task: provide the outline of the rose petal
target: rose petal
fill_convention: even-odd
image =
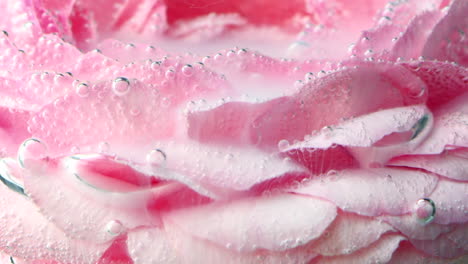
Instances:
[[[17,147],[21,142],[30,137],[27,127],[27,121],[30,117],[31,113],[27,111],[17,110],[13,108],[6,108],[0,106],[0,157],[11,156],[15,156],[16,154]]]
[[[468,32],[468,19],[465,15],[468,11],[468,3],[463,0],[454,0],[451,4],[447,13],[434,28],[432,33],[429,37],[423,50],[422,54],[426,59],[447,60],[452,61],[464,66],[468,66],[467,52],[466,48],[468,44],[468,39],[464,36],[465,32]]]
[[[466,255],[467,251],[462,248],[454,243],[449,239],[448,239],[446,235],[442,235],[432,240],[410,240],[411,244],[416,248],[431,256],[446,258],[457,258]]]
[[[323,256],[330,256],[350,254],[356,251],[368,246],[376,241],[384,234],[394,229],[391,226],[383,222],[370,218],[352,214],[350,213],[339,213],[338,217],[322,235],[317,241],[312,244],[313,251]]]
[[[415,215],[411,214],[410,215],[392,216],[387,215],[380,217],[383,220],[388,223],[407,237],[412,239],[423,240],[431,240],[437,238],[440,234],[448,232],[453,228],[450,226],[442,225],[434,223],[422,223]]]
[[[47,216],[70,237],[101,243],[109,241],[129,229],[139,226],[158,224],[158,219],[146,210],[146,205],[150,200],[163,194],[170,185],[159,186],[153,189],[127,193],[109,192],[94,188],[82,181],[77,173],[67,167],[67,159],[59,160],[28,160],[28,166],[24,175],[26,193],[30,196],[33,202],[40,208],[42,213]]]
[[[379,240],[373,244],[369,247],[361,250],[349,255],[345,255],[332,257],[322,257],[310,263],[316,264],[320,264],[331,263],[335,264],[344,263],[364,263],[371,259],[377,263],[384,263],[388,262],[391,258],[393,253],[398,247],[399,243],[405,238],[398,235],[385,235]]]
[[[280,251],[303,245],[312,240],[319,237],[336,216],[336,208],[330,203],[311,198],[292,195],[280,195],[271,197],[257,198],[249,198],[224,204],[214,204],[183,211],[171,213],[165,217],[165,222],[170,222],[182,230],[196,237],[208,240],[222,246],[235,249],[242,252],[249,252],[261,249]]]
[[[447,234],[447,238],[457,245],[457,247],[462,248],[466,251],[468,251],[468,244],[465,242],[468,241],[468,225],[465,224],[467,223],[465,223],[458,226],[451,232]]]
[[[419,263],[444,264],[448,263],[453,264],[464,264],[468,260],[468,256],[466,255],[456,259],[451,259],[451,260],[439,258],[434,256],[428,256],[415,249],[409,242],[403,241],[393,255],[391,260],[390,260],[389,264],[412,263]]]
[[[415,155],[398,157],[389,162],[389,165],[410,167],[423,169],[440,175],[455,180],[464,181],[468,181],[468,149],[462,148],[463,149],[448,150],[440,154],[434,155]]]
[[[54,259],[66,263],[75,263],[80,264],[95,263],[108,247],[108,244],[97,245],[94,241],[84,241],[73,240],[68,237],[40,213],[38,209],[27,198],[9,190],[5,185],[0,184],[0,206],[2,214],[2,225],[0,225],[0,247],[3,252],[29,260],[44,259]]]
[[[435,204],[437,210],[435,215],[434,222],[439,224],[462,223],[468,222],[468,208],[465,201],[468,201],[468,182],[459,182],[446,180],[442,178],[433,192],[429,197]]]
[[[405,67],[424,81],[427,86],[428,92],[427,106],[431,109],[436,109],[440,106],[460,96],[468,91],[467,79],[468,71],[465,67],[458,66],[448,62],[426,61],[420,61],[418,62],[402,63],[401,65]]]
[[[414,150],[412,154],[437,154],[442,152],[446,147],[468,147],[468,104],[466,104],[466,100],[468,100],[468,93],[463,94],[465,95],[460,96],[439,108],[437,112],[434,112],[434,122],[433,129],[427,138],[418,148]]]
[[[331,175],[323,176],[312,179],[303,186],[290,191],[296,193],[303,194],[322,198],[331,201],[344,211],[357,213],[361,215],[372,216],[376,216],[386,214],[395,215],[399,215],[407,213],[411,211],[413,206],[420,198],[427,197],[434,189],[438,181],[438,176],[417,171],[394,169],[382,168],[380,169],[356,170],[345,170]]]
[[[280,140],[284,139],[290,141],[302,139],[306,135],[319,128],[337,123],[341,119],[364,114],[378,110],[410,104],[414,104],[424,99],[411,97],[410,95],[419,94],[424,84],[402,67],[396,67],[380,64],[361,63],[357,69],[349,68],[326,75],[305,86],[296,95],[289,97],[281,97],[261,104],[229,103],[208,111],[196,112],[189,115],[189,137],[203,142],[210,141],[236,143],[249,143],[270,148],[277,145]],[[333,93],[334,107],[328,106]],[[319,109],[330,109],[325,113]],[[240,113],[233,116],[233,112]],[[401,77],[396,79],[395,75]]]

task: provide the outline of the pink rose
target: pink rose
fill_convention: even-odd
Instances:
[[[464,0],[391,1],[383,0],[271,0],[211,1],[167,0],[2,0],[0,22],[4,29],[0,37],[0,181],[0,263],[54,264],[261,263],[462,263],[468,262],[468,37],[468,2]]]

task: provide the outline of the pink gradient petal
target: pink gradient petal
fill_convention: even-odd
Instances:
[[[27,121],[30,117],[31,113],[27,111],[17,110],[13,108],[6,108],[0,106],[0,157],[11,156],[15,156],[19,144],[26,139],[30,137],[30,134],[27,129]]]
[[[428,59],[447,60],[458,63],[463,66],[468,66],[468,58],[467,53],[468,39],[465,35],[468,30],[468,19],[465,14],[468,12],[468,2],[461,0],[453,0],[447,13],[434,28],[432,33],[429,37],[422,53],[423,56]]]
[[[65,263],[88,264],[95,263],[108,247],[108,244],[97,245],[94,241],[88,241],[84,242],[70,239],[65,233],[56,227],[44,216],[39,211],[29,199],[10,190],[4,185],[0,183],[0,205],[2,217],[2,223],[0,226],[0,248],[5,253],[25,259],[29,259],[26,263],[31,263],[29,260],[46,259],[53,259]],[[32,262],[35,263],[53,263],[44,261],[45,262]]]
[[[158,188],[136,192],[121,193],[117,192],[109,192],[97,189],[85,182],[67,162],[69,158],[65,158],[61,160],[32,160],[29,167],[25,172],[24,177],[26,193],[30,196],[32,200],[51,221],[64,231],[67,235],[76,239],[82,239],[98,243],[102,243],[113,240],[115,236],[137,226],[157,224],[158,219],[147,211],[146,206],[149,201],[165,192],[165,188],[170,188],[170,186],[162,186]],[[113,225],[118,231],[108,231]]]
[[[420,61],[418,62],[402,63],[401,65],[405,67],[422,80],[423,80],[427,87],[428,98],[426,104],[431,109],[436,109],[442,105],[460,96],[464,93],[468,92],[468,80],[466,77],[468,74],[468,68],[459,66],[447,62],[427,61]]]
[[[438,264],[448,264],[446,263],[455,264],[464,264],[468,260],[468,256],[466,255],[456,259],[446,259],[433,256],[429,256],[416,249],[408,242],[404,241],[400,245],[393,255],[391,260],[390,260],[389,264],[414,263],[423,264],[423,263]]]
[[[434,201],[437,211],[433,222],[440,224],[461,223],[466,223],[468,220],[468,208],[465,201],[468,201],[468,182],[460,182],[441,179],[438,184],[433,193],[431,195],[427,196]]]
[[[391,231],[394,231],[392,227],[384,222],[379,221],[374,219],[353,214],[340,212],[336,219],[327,229],[317,241],[312,243],[313,251],[323,256],[330,256],[350,254],[356,251],[366,247],[378,240],[384,234]]]
[[[441,153],[444,149],[452,147],[468,147],[468,104],[465,103],[468,99],[468,93],[466,93],[441,106],[434,114],[434,122],[433,129],[425,141],[416,149],[411,154],[436,154]]]
[[[423,223],[413,214],[407,214],[409,215],[394,216],[386,215],[379,218],[383,220],[388,223],[407,237],[411,239],[425,240],[429,240],[434,239],[441,234],[448,232],[452,230],[452,226],[441,225],[434,223]]]
[[[342,119],[365,114],[373,111],[406,105],[416,104],[424,99],[415,97],[425,86],[421,81],[402,67],[382,64],[362,63],[356,68],[349,68],[328,74],[303,87],[298,93],[293,96],[282,97],[258,104],[253,104],[237,102],[228,103],[212,110],[195,112],[189,115],[189,137],[203,142],[210,141],[236,143],[250,143],[265,147],[276,147],[279,141],[283,139],[291,141],[301,139],[306,135],[319,128],[337,123]],[[333,107],[329,106],[332,98],[334,102]],[[233,116],[235,111],[241,113]],[[329,109],[324,113],[321,109]]]
[[[310,263],[315,264],[337,264],[360,263],[364,263],[371,259],[377,263],[387,263],[391,258],[394,251],[398,248],[399,244],[405,238],[398,235],[386,235],[381,237],[378,241],[368,247],[358,251],[349,255],[345,255],[330,257],[322,257]]]
[[[410,167],[423,169],[443,176],[455,180],[464,181],[468,181],[468,149],[464,148],[459,148],[461,149],[448,150],[436,155],[420,155],[404,156],[396,158],[389,162],[389,165]]]
[[[323,176],[312,179],[299,188],[291,190],[292,192],[322,198],[330,201],[334,203],[340,208],[345,211],[367,216],[375,216],[387,214],[392,215],[399,215],[407,213],[411,211],[414,205],[420,198],[427,197],[434,189],[438,181],[438,177],[434,175],[416,171],[382,168],[381,169],[355,170],[346,170]]]
[[[214,204],[168,214],[164,218],[165,223],[169,222],[184,231],[198,238],[205,239],[224,247],[242,252],[251,252],[261,248],[274,251],[281,251],[303,245],[314,239],[318,238],[336,217],[336,207],[330,203],[316,199],[288,194],[269,197],[249,198],[228,203]]]

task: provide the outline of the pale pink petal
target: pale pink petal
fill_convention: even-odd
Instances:
[[[40,213],[38,208],[25,196],[20,195],[10,190],[4,185],[0,183],[0,205],[2,217],[2,223],[0,226],[0,247],[2,251],[11,255],[30,260],[43,259],[53,259],[65,263],[88,264],[95,263],[107,248],[109,244],[96,245],[94,240],[85,242],[71,239],[62,231],[56,227],[45,217]]]
[[[409,215],[393,216],[387,215],[379,218],[383,220],[388,223],[407,237],[413,239],[426,240],[436,239],[440,234],[448,232],[452,230],[451,226],[442,225],[434,223],[424,223],[413,214],[407,214]]]
[[[336,264],[361,263],[365,263],[370,260],[374,261],[376,263],[387,263],[391,258],[394,251],[398,248],[399,244],[405,238],[398,235],[386,235],[381,237],[378,241],[371,245],[367,248],[362,249],[356,252],[349,255],[345,255],[330,257],[322,257],[310,263],[315,264]]]
[[[462,182],[446,180],[442,178],[439,182],[437,186],[432,194],[427,197],[431,199],[435,204],[436,212],[434,222],[439,224],[462,223],[468,222],[468,207],[466,203],[468,200],[468,182]]]
[[[434,114],[434,124],[431,132],[423,143],[416,149],[411,154],[436,154],[441,153],[444,149],[452,147],[468,147],[468,104],[466,104],[468,97],[468,93],[466,93],[441,106]]]
[[[364,167],[377,163],[382,164],[386,163],[391,157],[403,154],[417,147],[425,138],[431,129],[432,121],[431,115],[424,106],[414,106],[408,107],[394,108],[373,113],[355,118],[345,121],[338,125],[326,127],[319,131],[305,137],[305,140],[294,144],[286,148],[284,151],[289,151],[299,149],[327,149],[335,145],[347,146],[349,150],[360,163]]]
[[[468,30],[468,19],[465,14],[468,12],[468,2],[461,0],[453,0],[447,13],[435,27],[432,33],[428,38],[427,42],[423,50],[422,55],[428,59],[447,60],[455,62],[463,66],[468,66],[468,58],[467,53],[468,39],[465,35]]]
[[[368,246],[376,241],[384,234],[391,231],[394,231],[392,227],[384,222],[367,217],[363,217],[358,215],[340,212],[336,219],[317,241],[312,243],[313,251],[323,256],[330,256],[350,254],[356,251]]]
[[[447,234],[447,238],[457,245],[457,247],[463,248],[467,253],[468,249],[468,244],[466,243],[468,240],[468,225],[465,223],[458,226],[451,232]]]
[[[448,264],[446,263],[455,264],[465,264],[468,260],[468,255],[462,256],[456,259],[446,259],[433,256],[429,256],[420,251],[416,249],[408,242],[404,241],[400,245],[393,255],[391,260],[390,260],[389,264],[399,264],[403,263],[420,264],[424,264],[428,263],[433,264]]]
[[[431,256],[439,257],[444,258],[457,258],[467,254],[468,250],[462,248],[462,246],[455,244],[452,240],[448,239],[446,233],[432,240],[410,240],[411,244],[416,248]]]
[[[153,189],[124,193],[107,191],[98,189],[84,181],[67,161],[73,158],[65,158],[61,160],[27,160],[27,168],[24,172],[25,190],[31,199],[51,221],[64,231],[70,237],[101,243],[112,240],[118,235],[124,233],[129,229],[139,226],[158,224],[158,219],[146,209],[147,203],[154,198],[166,192],[170,185],[163,185]]]
[[[438,181],[438,177],[434,175],[423,172],[397,169],[381,168],[382,169],[354,170],[346,170],[327,175],[325,175],[312,179],[299,188],[290,190],[296,193],[318,197],[334,202],[342,210],[368,216],[375,216],[387,214],[394,215],[399,215],[411,212],[413,207],[420,198],[427,197],[434,189]]]
[[[300,91],[293,96],[282,97],[258,104],[235,102],[225,104],[212,110],[195,112],[189,115],[189,137],[203,142],[210,141],[236,143],[250,143],[265,147],[276,147],[280,140],[299,140],[308,134],[327,125],[333,125],[346,118],[361,115],[378,110],[407,105],[416,104],[423,101],[424,97],[417,97],[425,85],[417,78],[402,67],[383,64],[359,63],[358,68],[348,68],[331,73],[317,79],[302,87]],[[333,100],[333,108],[329,103]],[[323,112],[324,107],[329,111]]]
[[[165,223],[169,222],[178,228],[198,238],[205,239],[227,248],[242,252],[251,252],[261,248],[274,251],[280,251],[301,246],[322,235],[324,231],[336,217],[336,207],[331,203],[308,197],[287,194],[276,196],[244,199],[227,203],[213,204],[182,211],[176,211],[165,216],[164,219]]]
[[[402,166],[423,169],[443,176],[455,180],[464,181],[468,181],[468,149],[464,148],[460,148],[462,149],[448,150],[436,155],[414,155],[398,157],[390,161],[388,165]]]
[[[184,142],[161,142],[155,145],[164,155],[164,161],[153,164],[150,162],[140,169],[148,174],[156,175],[164,179],[176,180],[184,183],[202,194],[218,199],[226,198],[239,192],[247,191],[255,185],[270,180],[287,175],[308,176],[307,171],[301,166],[296,164],[290,160],[284,159],[277,154],[265,152],[259,150],[255,148],[244,148],[223,146],[207,145],[200,144],[192,141]],[[152,149],[148,149],[149,154]]]
[[[128,245],[129,251],[136,264],[145,264],[162,263],[166,264],[203,263],[252,264],[273,263],[271,264],[292,263],[306,263],[316,256],[310,249],[300,247],[284,251],[273,251],[261,250],[254,252],[246,252],[240,253],[234,249],[227,249],[223,246],[219,246],[204,240],[195,238],[188,234],[179,230],[172,225],[167,224],[164,230],[154,229],[142,229],[129,233]]]

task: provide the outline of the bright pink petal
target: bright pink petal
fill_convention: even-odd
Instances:
[[[427,59],[446,60],[455,62],[463,66],[468,66],[468,58],[467,53],[468,39],[465,35],[468,30],[468,18],[465,16],[468,11],[468,2],[461,0],[456,0],[451,3],[450,8],[446,14],[435,27],[432,33],[429,37],[423,51],[422,55]]]
[[[330,256],[350,254],[356,251],[366,247],[378,240],[383,234],[394,230],[391,226],[383,222],[370,218],[348,213],[340,213],[336,219],[317,241],[312,244],[313,251],[323,256]]]
[[[387,214],[394,215],[399,215],[411,212],[413,207],[420,198],[427,197],[434,189],[438,181],[438,177],[434,175],[416,171],[383,168],[381,169],[355,170],[346,170],[323,176],[312,179],[302,186],[291,191],[296,193],[318,197],[328,200],[336,204],[340,208],[345,211],[357,213],[361,215],[374,216]]]
[[[365,248],[349,255],[345,255],[330,257],[323,257],[311,262],[311,263],[316,264],[337,264],[360,263],[364,263],[371,259],[377,263],[387,263],[391,258],[394,251],[398,248],[399,244],[405,238],[398,235],[385,235],[379,240],[367,248]]]
[[[30,137],[27,127],[27,121],[30,117],[31,113],[26,111],[21,110],[17,110],[13,108],[6,108],[0,106],[0,157],[11,156],[15,156],[19,144],[26,139]]]
[[[316,199],[288,194],[270,197],[254,198],[249,198],[224,204],[214,204],[169,214],[165,218],[165,222],[169,222],[193,236],[213,242],[220,246],[234,249],[241,252],[250,252],[261,249],[280,251],[303,245],[314,239],[318,238],[336,217],[336,207],[330,203]]]
[[[448,150],[436,155],[415,155],[398,157],[390,162],[390,165],[410,167],[423,169],[443,176],[455,180],[464,181],[468,181],[468,149],[462,148],[463,149]]]

